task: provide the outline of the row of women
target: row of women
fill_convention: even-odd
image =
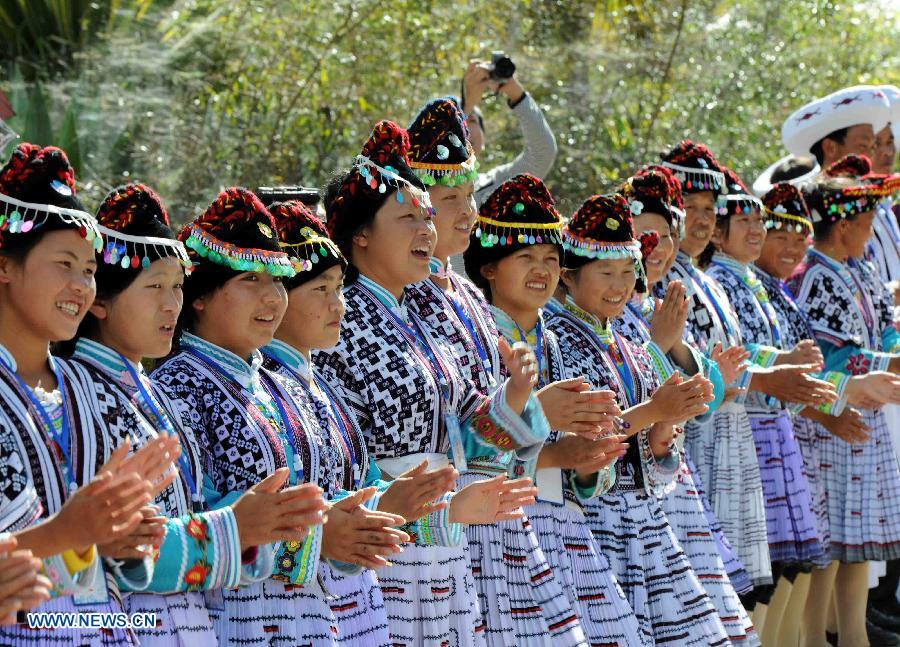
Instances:
[[[453,99],[435,99],[425,106],[406,131],[389,120],[378,123],[360,153],[323,191],[326,225],[299,201],[264,203],[248,189],[228,188],[175,236],[160,197],[140,183],[112,190],[93,218],[76,199],[73,171],[61,150],[20,144],[0,174],[0,492],[0,530],[7,531],[0,571],[0,642],[6,644],[131,645],[716,645],[761,643],[760,629],[801,632],[773,612],[781,581],[795,583],[782,605],[793,608],[809,644],[822,644],[834,580],[842,596],[862,595],[843,571],[900,554],[900,478],[880,406],[900,400],[898,337],[882,287],[858,258],[875,205],[900,187],[900,177],[871,175],[865,158],[846,158],[801,190],[779,183],[760,201],[702,145],[682,141],[657,164],[641,168],[613,194],[591,196],[566,220],[541,180],[522,174],[502,183],[477,212],[472,193],[477,166],[463,115]],[[24,611],[155,612],[156,627],[85,629],[29,627]],[[837,610],[842,637],[852,636],[852,603]],[[467,280],[447,259],[464,251]],[[810,595],[797,583],[821,574]]]

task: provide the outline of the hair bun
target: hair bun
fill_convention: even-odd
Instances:
[[[75,195],[75,179],[74,172],[64,151],[56,147],[41,147],[28,143],[22,143],[17,146],[7,163],[0,172],[0,190],[5,194],[12,194],[28,196],[37,192],[44,192],[53,181],[58,181],[67,187],[71,196]]]
[[[146,229],[150,225],[161,224],[168,227],[170,223],[169,217],[160,197],[146,185],[133,183],[114,188],[106,197],[97,212],[98,223],[108,228],[125,233],[132,228]]]
[[[726,189],[728,194],[742,194],[749,195],[750,191],[749,190],[739,176],[731,169],[727,167],[722,167],[722,170],[726,178]]]
[[[310,228],[323,238],[328,236],[325,226],[303,202],[296,200],[289,200],[284,202],[278,202],[270,205],[269,210],[275,222],[280,241],[284,243],[296,243],[305,237],[299,233],[303,228]]]
[[[390,165],[392,160],[398,159],[405,160],[410,148],[409,137],[407,131],[392,121],[384,120],[377,123],[368,139],[364,145],[361,154],[380,166]]]
[[[830,177],[838,177],[859,178],[870,174],[872,170],[872,166],[870,158],[864,155],[848,154],[825,169],[824,174]]]

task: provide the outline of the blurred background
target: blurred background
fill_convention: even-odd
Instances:
[[[64,147],[76,168],[81,199],[91,208],[115,185],[138,179],[158,189],[178,223],[195,216],[224,185],[320,184],[355,156],[377,119],[390,118],[406,127],[427,98],[458,93],[467,62],[501,49],[517,64],[516,78],[541,107],[558,143],[557,162],[546,179],[564,214],[570,214],[589,194],[602,192],[684,136],[707,143],[721,160],[751,181],[760,170],[783,155],[779,129],[784,118],[807,100],[855,83],[898,83],[900,79],[900,6],[895,2],[837,2],[813,0],[520,1],[340,0],[0,0],[0,87],[16,115],[5,120],[25,141]],[[487,94],[481,104],[488,142],[481,168],[509,159],[522,149],[521,133],[503,95]],[[14,143],[0,152],[6,159]]]

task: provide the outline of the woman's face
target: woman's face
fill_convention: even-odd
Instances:
[[[392,291],[401,289],[407,285],[427,279],[430,274],[429,261],[434,252],[437,235],[431,215],[413,204],[413,196],[406,190],[402,190],[403,202],[398,202],[395,196],[390,196],[376,213],[373,222],[353,238],[353,261],[360,271]]]
[[[465,251],[469,244],[470,234],[477,215],[477,209],[474,196],[474,182],[470,181],[453,187],[435,185],[429,188],[429,193],[432,204],[436,211],[434,222],[437,234],[437,241],[434,255],[442,261]]]
[[[634,261],[630,258],[594,260],[574,272],[566,269],[563,273],[563,279],[570,295],[581,308],[602,319],[616,318],[621,315],[635,287],[636,277]]]
[[[696,193],[685,193],[683,197],[686,215],[685,222],[685,237],[680,246],[681,250],[693,258],[697,257],[706,247],[710,241],[716,224],[716,214],[715,203],[712,192],[707,191]]]
[[[633,218],[635,232],[641,233],[654,230],[659,236],[659,244],[644,261],[647,274],[647,285],[652,285],[662,279],[667,271],[668,261],[675,255],[675,244],[669,224],[662,215],[651,212],[645,212]]]
[[[873,223],[875,212],[870,211],[859,214],[855,219],[838,223],[842,228],[843,242],[848,255],[853,258],[861,258],[864,256],[866,244],[873,234]]]
[[[324,349],[333,347],[339,341],[341,321],[345,310],[345,303],[342,290],[343,286],[343,269],[337,265],[330,268],[315,278],[296,287],[288,292],[288,307],[279,329],[279,336],[283,334],[300,350]]]
[[[809,238],[806,232],[799,233],[782,229],[772,229],[767,232],[761,255],[756,263],[761,269],[777,279],[785,280],[790,276],[805,256],[809,242]]]
[[[69,340],[74,337],[83,318],[94,300],[96,289],[94,276],[97,264],[93,246],[74,230],[59,230],[47,232],[20,262],[8,257],[0,257],[0,282],[6,297],[3,306],[13,316],[6,321],[32,336],[48,342]]]
[[[756,209],[751,209],[750,213],[739,213],[729,217],[726,235],[723,227],[717,227],[713,236],[713,241],[717,249],[738,261],[742,263],[750,263],[756,261],[761,254],[766,237],[766,231],[762,214]]]
[[[195,300],[192,305],[194,309],[194,330],[195,334],[244,358],[248,358],[253,351],[270,343],[287,309],[288,297],[281,279],[264,272],[243,272],[230,279],[219,288]]]
[[[136,363],[143,357],[156,358],[164,357],[170,352],[176,325],[183,303],[184,268],[176,258],[169,257],[155,260],[148,268],[143,270],[127,288],[109,299],[97,299],[90,311],[98,319],[100,341]]]
[[[547,243],[527,246],[495,262],[489,263],[482,267],[481,272],[490,285],[493,302],[511,315],[534,313],[544,306],[554,294],[559,280],[560,270],[560,259],[559,248],[555,245]]]

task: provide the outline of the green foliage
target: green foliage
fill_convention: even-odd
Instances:
[[[523,84],[544,108],[559,143],[559,157],[548,182],[564,213],[570,213],[587,195],[608,189],[684,136],[703,141],[748,180],[783,153],[779,133],[783,118],[807,99],[858,82],[898,82],[896,43],[900,32],[896,16],[885,11],[874,20],[872,6],[820,0],[674,0],[670,2],[607,0],[499,0],[478,3],[396,0],[388,4],[371,0],[182,0],[162,5],[145,0],[116,11],[117,2],[98,3],[120,18],[96,38],[72,38],[79,46],[52,50],[64,59],[40,86],[25,73],[10,73],[9,87],[20,115],[12,125],[20,132],[79,146],[81,192],[90,204],[116,184],[137,178],[160,190],[176,219],[184,222],[205,206],[220,188],[231,184],[324,183],[334,171],[349,164],[378,118],[391,118],[406,126],[427,98],[457,92],[467,59],[504,48],[516,61]],[[500,98],[487,98],[483,105],[490,140],[481,166],[488,168],[515,155],[521,146],[516,123]],[[63,5],[68,3],[0,0],[0,25],[6,24],[9,6]],[[46,40],[29,26],[35,44]]]

